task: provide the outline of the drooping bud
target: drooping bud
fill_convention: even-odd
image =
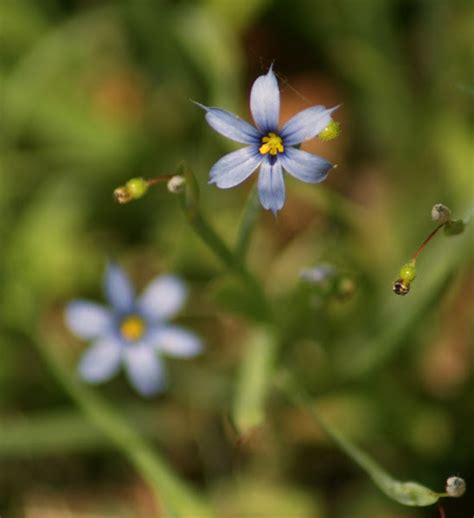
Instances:
[[[398,295],[406,295],[410,290],[410,286],[416,277],[416,270],[415,261],[413,260],[408,263],[404,264],[400,270],[400,278],[394,282],[393,287],[393,291]]]
[[[138,178],[133,178],[127,181],[125,185],[119,187],[114,190],[114,196],[117,202],[121,204],[124,204],[136,199],[140,198],[147,192],[149,185],[148,181],[140,177],[136,177]]]
[[[437,222],[441,224],[445,223],[451,220],[451,210],[447,207],[444,205],[440,203],[434,205],[431,212],[432,220]]]
[[[465,493],[466,489],[466,485],[465,480],[457,476],[452,476],[447,479],[446,483],[446,487],[445,487],[447,495],[451,497],[460,497]]]
[[[183,176],[179,175],[175,175],[170,178],[167,184],[168,191],[174,194],[178,194],[182,192],[183,192],[185,185],[186,180]]]
[[[340,135],[341,130],[340,129],[340,125],[337,121],[331,120],[331,122],[318,134],[318,138],[323,141],[326,142],[332,140],[336,138]]]

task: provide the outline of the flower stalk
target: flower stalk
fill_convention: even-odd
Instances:
[[[437,502],[440,497],[449,496],[446,492],[439,493],[417,483],[409,481],[404,482],[395,479],[371,457],[348,439],[342,432],[323,418],[315,408],[310,396],[302,390],[287,372],[281,372],[276,380],[276,384],[292,403],[311,416],[322,429],[345,454],[364,471],[368,474],[378,488],[390,498],[401,504],[409,506],[428,506]]]

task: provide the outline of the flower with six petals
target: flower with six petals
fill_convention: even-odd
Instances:
[[[261,203],[265,209],[271,209],[274,214],[283,207],[285,199],[285,188],[283,176],[283,170],[300,180],[309,183],[318,183],[324,180],[333,165],[322,158],[297,148],[303,142],[313,138],[325,129],[332,120],[330,115],[337,107],[327,109],[323,106],[314,106],[300,112],[292,118],[279,130],[280,95],[276,77],[271,67],[267,74],[258,77],[252,86],[250,98],[250,108],[255,123],[255,127],[235,115],[220,108],[207,107],[198,103],[206,112],[206,119],[210,126],[223,136],[248,146],[223,156],[210,170],[210,182],[224,189],[233,187],[244,181],[259,167],[258,190]]]
[[[148,396],[156,393],[164,388],[165,374],[161,359],[161,354],[182,358],[193,357],[202,351],[202,343],[196,335],[176,325],[171,325],[167,322],[180,310],[186,300],[186,289],[181,280],[171,275],[163,275],[152,280],[141,296],[136,299],[133,289],[125,272],[116,265],[109,263],[105,276],[105,291],[111,309],[89,301],[75,300],[68,304],[65,311],[66,322],[71,331],[79,337],[93,342],[92,346],[84,353],[79,365],[80,377],[91,383],[100,383],[111,378],[123,363],[130,382],[141,395]]]

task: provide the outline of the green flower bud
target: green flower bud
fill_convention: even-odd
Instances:
[[[465,224],[463,220],[461,219],[457,219],[459,220],[452,220],[447,222],[444,227],[444,231],[445,235],[450,236],[457,235],[463,232],[465,228]]]
[[[130,195],[131,199],[138,199],[142,197],[146,193],[148,189],[148,183],[144,178],[138,177],[140,178],[133,178],[128,181],[125,186],[128,191]]]
[[[412,262],[404,264],[400,271],[400,278],[405,284],[409,284],[415,279],[416,275],[416,271],[415,264]]]
[[[340,135],[341,130],[340,129],[340,125],[337,121],[331,120],[331,122],[318,134],[318,138],[323,141],[326,142],[332,140],[336,138]]]

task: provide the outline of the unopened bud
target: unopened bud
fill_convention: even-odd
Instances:
[[[337,121],[331,120],[331,122],[318,134],[318,138],[323,141],[328,141],[332,140],[336,138],[340,135],[341,130],[340,129],[340,125]]]
[[[409,284],[415,279],[416,275],[416,270],[414,262],[410,262],[403,265],[400,271],[400,279],[406,283],[407,284]]]
[[[461,478],[456,476],[452,476],[447,479],[445,489],[448,496],[453,497],[460,497],[465,493],[466,489],[466,485],[465,480]]]
[[[440,224],[446,223],[446,222],[450,221],[451,217],[451,210],[447,207],[444,205],[440,203],[434,205],[431,212],[432,220],[437,222]]]
[[[121,204],[127,203],[133,200],[141,198],[147,191],[149,186],[147,181],[140,177],[138,178],[133,178],[127,181],[125,185],[119,187],[114,190],[114,196],[117,202]]]
[[[180,175],[175,175],[170,178],[167,184],[168,191],[174,194],[178,194],[182,192],[183,192],[185,184],[186,181],[184,177]]]

